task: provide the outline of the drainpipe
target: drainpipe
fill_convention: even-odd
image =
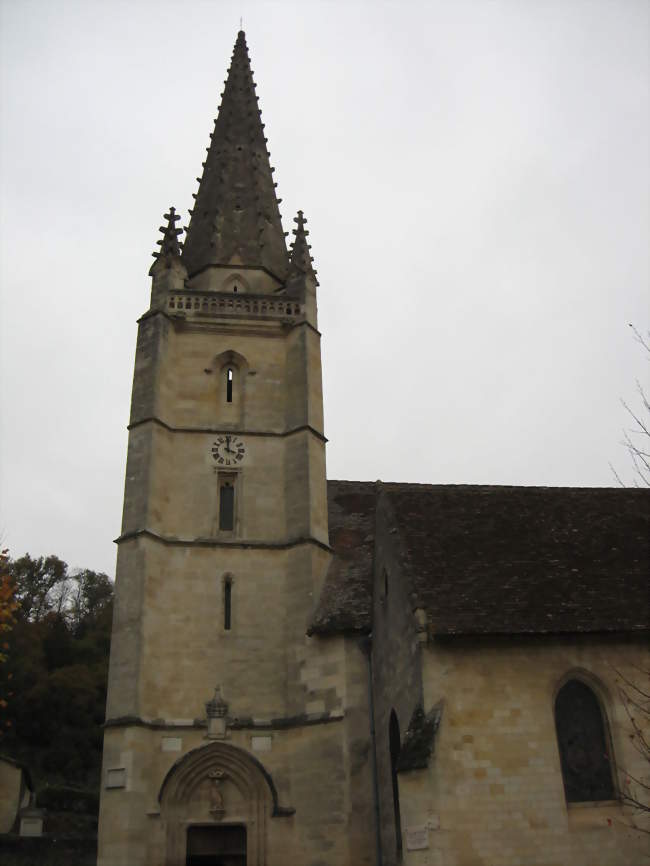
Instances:
[[[366,655],[368,663],[368,689],[370,734],[372,746],[373,801],[375,817],[375,832],[376,866],[383,866],[383,857],[380,826],[378,776],[374,714],[374,697],[372,663],[372,634],[360,640],[361,651]]]

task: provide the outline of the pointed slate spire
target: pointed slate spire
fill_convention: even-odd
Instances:
[[[263,268],[281,280],[285,278],[288,266],[287,250],[269,158],[244,33],[240,31],[237,37],[219,111],[217,116],[184,244],[183,259],[190,277],[210,265],[240,264]]]
[[[303,211],[299,209],[297,217],[293,218],[298,227],[293,230],[294,238],[291,248],[291,254],[288,281],[300,275],[312,276],[318,286],[317,273],[313,267],[313,258],[310,254],[311,247],[307,242],[307,236],[310,232],[304,228],[307,222],[304,216]]]
[[[156,251],[152,254],[157,261],[171,257],[181,258],[181,245],[178,239],[183,230],[180,228],[176,228],[175,224],[181,217],[176,213],[175,208],[171,206],[168,213],[164,213],[164,218],[167,222],[165,226],[160,226],[159,230],[164,236],[155,243],[160,246],[160,250]],[[156,263],[155,261],[152,270]]]

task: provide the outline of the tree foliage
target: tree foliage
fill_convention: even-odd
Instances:
[[[12,576],[9,572],[9,562],[8,551],[5,549],[0,552],[0,664],[6,663],[8,657],[9,643],[8,636],[16,621],[16,612],[19,606],[16,596],[15,587]],[[4,715],[8,705],[8,699],[12,698],[11,683],[12,676],[9,673],[0,685],[0,712]],[[3,728],[10,727],[10,719],[0,717],[0,738],[4,734]]]
[[[4,710],[10,727],[3,741],[3,751],[28,764],[39,781],[95,785],[99,777],[112,613],[113,587],[107,575],[87,569],[71,571],[65,562],[55,556],[34,558],[27,555],[7,562],[7,571],[15,587],[15,623],[8,639],[7,661],[0,671],[0,692],[10,684],[13,696]]]

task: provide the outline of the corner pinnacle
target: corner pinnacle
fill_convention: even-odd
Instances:
[[[290,255],[290,279],[299,275],[304,275],[311,276],[318,286],[318,281],[316,277],[316,272],[312,265],[313,259],[309,252],[311,248],[307,241],[307,236],[310,232],[304,228],[307,222],[302,210],[298,210],[298,215],[294,218],[297,228],[293,230],[294,240],[291,246]]]
[[[148,273],[153,276],[156,269],[159,263],[164,263],[168,269],[174,259],[180,261],[182,245],[177,237],[183,233],[183,228],[176,228],[175,224],[180,218],[173,206],[169,208],[169,212],[164,214],[166,225],[160,226],[159,230],[162,234],[162,238],[156,242],[160,249],[152,254],[155,259]]]
[[[163,237],[156,242],[162,249],[152,254],[156,258],[175,256],[180,257],[181,253],[181,245],[177,237],[182,234],[183,230],[175,227],[175,223],[180,219],[173,206],[171,206],[168,213],[164,213],[164,218],[167,222],[166,226],[161,226],[158,230],[162,233]]]

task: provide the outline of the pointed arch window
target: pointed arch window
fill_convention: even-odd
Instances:
[[[555,720],[565,793],[567,802],[592,802],[614,800],[616,795],[613,778],[611,754],[606,721],[599,700],[591,688],[581,680],[569,679],[559,691],[555,703]]]
[[[246,382],[249,372],[249,365],[245,357],[231,348],[222,352],[212,359],[209,368],[219,372],[216,378],[216,420],[218,424],[224,420],[235,424],[243,421],[246,386]]]

